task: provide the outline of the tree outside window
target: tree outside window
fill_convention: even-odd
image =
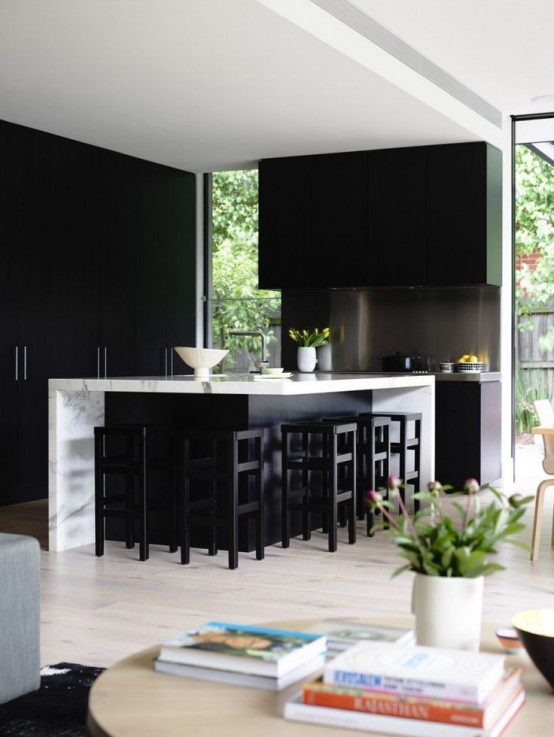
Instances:
[[[272,365],[280,365],[280,322],[281,292],[258,289],[258,174],[257,170],[217,172],[212,175],[212,290],[210,302],[213,346],[231,348],[226,368],[235,367],[240,360],[239,352],[260,358],[261,346],[260,339],[228,336],[230,330],[262,330],[266,336]]]

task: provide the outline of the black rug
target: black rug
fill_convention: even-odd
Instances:
[[[90,667],[69,663],[60,663],[41,669],[41,685],[37,691],[24,695],[0,706],[0,737],[84,737],[89,690],[95,679],[103,672],[103,668]]]

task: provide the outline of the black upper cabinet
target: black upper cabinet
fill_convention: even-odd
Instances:
[[[346,153],[310,157],[312,166],[311,236],[312,272],[315,285],[323,287],[354,287],[367,284],[370,277],[370,266],[367,247],[368,231],[368,179],[365,153]]]
[[[262,161],[260,165],[260,286],[278,288],[457,286],[501,283],[501,153],[484,142],[408,148]]]
[[[259,169],[259,288],[308,288],[315,286],[311,242],[311,157],[292,157],[279,159],[261,160]]]
[[[501,284],[501,152],[483,142],[465,144],[426,147],[426,229],[427,283],[444,285]]]
[[[369,192],[368,202],[369,212],[369,249],[371,269],[367,286],[402,286],[426,283],[427,278],[425,258],[421,255],[425,253],[425,151],[422,147],[369,151],[367,164],[368,168]]]

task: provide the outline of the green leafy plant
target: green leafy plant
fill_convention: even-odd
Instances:
[[[260,338],[229,337],[228,331],[261,328],[265,334],[269,347],[278,342],[273,327],[280,324],[281,292],[258,289],[258,170],[215,172],[212,179],[212,274],[211,314],[212,345],[239,351],[245,349],[253,354],[260,351]],[[231,354],[225,359],[225,368],[230,367],[233,362]]]
[[[464,503],[452,502],[454,517],[446,512],[442,497],[451,487],[443,486],[437,481],[430,482],[427,490],[413,495],[420,503],[420,509],[410,518],[399,491],[402,486],[400,479],[391,476],[388,481],[388,499],[384,499],[380,492],[371,490],[366,493],[367,503],[383,514],[383,524],[400,550],[401,555],[409,562],[394,571],[393,576],[409,570],[428,575],[448,577],[473,577],[488,575],[503,569],[502,565],[489,561],[489,556],[497,554],[497,544],[504,542],[527,548],[516,536],[526,527],[519,521],[524,513],[524,506],[534,498],[514,494],[507,498],[495,489],[489,488],[495,498],[488,506],[482,505],[478,495],[479,483],[474,479],[467,479],[461,492],[451,492],[448,496],[465,497]],[[393,512],[393,502],[398,498],[400,513],[397,517]]]
[[[547,399],[552,400],[552,390],[541,369],[524,369],[520,366],[517,371],[515,385],[515,421],[517,433],[530,433],[533,426],[540,424],[534,408],[534,401],[540,399]]]
[[[330,334],[330,330],[327,326],[320,331],[318,328],[308,330],[306,329],[298,330],[294,328],[289,328],[289,337],[301,347],[319,347],[325,345],[329,342]]]

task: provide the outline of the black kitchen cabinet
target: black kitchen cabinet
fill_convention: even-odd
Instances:
[[[177,358],[172,346],[195,344],[194,325],[189,317],[195,313],[195,270],[188,255],[195,252],[195,230],[189,226],[195,222],[195,177],[183,180],[180,172],[160,172],[157,166],[142,162],[142,166],[140,174],[141,188],[140,196],[149,216],[142,220],[141,232],[137,240],[136,260],[142,265],[137,275],[135,312],[137,327],[137,367],[142,375],[172,375],[174,362],[177,373]]]
[[[366,154],[345,153],[311,157],[312,198],[311,203],[311,241],[312,263],[311,267],[313,282],[319,287],[353,287],[370,282],[370,261],[367,247],[368,235],[368,184]]]
[[[274,288],[387,287],[501,285],[501,153],[484,142],[477,142],[304,157],[262,161],[260,165],[260,286]]]
[[[2,473],[2,485],[0,489],[0,504],[7,503],[17,485],[19,476],[18,451],[18,418],[19,414],[18,369],[18,346],[17,319],[19,252],[22,201],[21,190],[21,171],[16,150],[5,134],[5,130],[0,125],[0,155],[2,163],[2,176],[0,176],[0,209],[6,215],[2,219],[2,246],[0,250],[0,378],[3,390],[0,394],[0,411],[2,418],[0,425],[0,466]]]
[[[501,382],[461,382],[437,381],[436,386],[436,410],[435,417],[436,427],[435,470],[436,476],[442,483],[451,485],[457,490],[461,490],[466,479],[475,478],[483,485],[493,483],[501,478]]]
[[[311,212],[311,157],[291,157],[289,158],[261,160],[259,167],[259,285],[262,289],[301,288],[308,289],[316,285],[313,273],[315,255],[312,251],[311,234],[312,219]]]
[[[140,241],[145,203],[140,196],[141,190],[137,179],[139,162],[132,160],[127,163],[127,157],[101,152],[99,178],[101,182],[109,178],[111,186],[104,188],[99,205],[99,211],[107,214],[101,226],[102,258],[99,279],[99,332],[98,337],[100,377],[136,375],[138,368],[136,364],[137,326],[135,316],[137,277],[141,267],[139,260],[138,245]]]
[[[368,200],[369,222],[368,250],[371,267],[367,286],[398,286],[423,284],[427,281],[425,247],[425,149],[421,147],[370,151],[367,159],[369,188]]]
[[[501,285],[501,152],[483,142],[426,147],[426,263],[428,284],[451,286],[481,284]]]
[[[0,434],[0,468],[3,480],[0,505],[47,497],[48,469],[48,378],[163,374],[159,348],[152,343],[152,338],[169,345],[193,340],[195,320],[195,179],[194,175],[0,121],[0,154],[3,160],[0,175],[0,230],[3,246],[0,252],[0,373],[4,389],[0,403],[3,418]]]

